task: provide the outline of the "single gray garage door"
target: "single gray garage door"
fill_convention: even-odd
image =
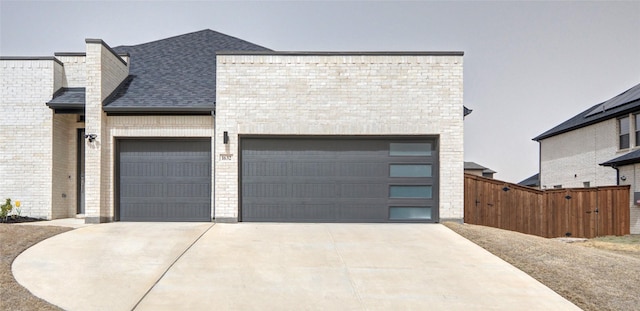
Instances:
[[[117,175],[118,184],[116,188],[118,205],[116,216],[122,221],[211,221],[211,139],[122,139],[117,141]]]
[[[435,137],[410,138],[406,137],[390,138],[308,138],[286,137],[258,138],[241,138],[241,221],[303,222],[438,222],[437,146]]]

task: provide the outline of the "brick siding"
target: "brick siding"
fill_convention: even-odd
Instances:
[[[231,139],[227,145],[216,139],[215,216],[222,219],[238,219],[238,134],[330,135],[439,135],[440,167],[440,219],[463,219],[463,73],[462,56],[352,55],[217,55],[216,133],[228,132]],[[231,160],[220,160],[217,154],[230,153],[234,155]]]
[[[541,188],[551,188],[555,185],[562,185],[562,187],[583,187],[583,182],[589,182],[591,186],[604,186],[616,184],[616,171],[611,168],[598,165],[623,154],[618,152],[616,119],[612,119],[542,140],[540,157],[541,161]]]
[[[52,215],[51,207],[52,203],[51,193],[52,181],[52,161],[51,157],[52,147],[52,112],[45,104],[51,97],[54,91],[54,85],[61,84],[54,79],[61,72],[59,64],[52,60],[0,60],[0,149],[0,200],[7,198],[14,200],[20,200],[22,204],[21,209],[23,215],[50,219]]]

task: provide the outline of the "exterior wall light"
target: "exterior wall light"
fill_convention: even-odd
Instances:
[[[228,133],[229,132],[225,131],[223,133],[223,143],[226,144],[224,145],[229,144],[229,138]]]
[[[627,177],[626,179],[626,176],[622,176],[619,178],[623,181],[626,181]]]
[[[97,134],[86,134],[85,137],[89,142],[93,142],[97,137]]]

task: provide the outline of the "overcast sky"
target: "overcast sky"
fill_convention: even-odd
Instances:
[[[53,56],[53,52],[84,52],[84,38],[100,38],[112,46],[137,44],[204,29],[211,29],[276,50],[287,51],[464,51],[464,102],[474,112],[465,119],[465,158],[498,171],[496,178],[516,182],[538,172],[538,144],[531,139],[591,106],[611,98],[640,82],[640,1],[564,2],[486,2],[482,1],[454,2],[415,1],[411,2],[319,2],[297,1],[293,2],[147,1],[45,1],[37,2],[0,0],[0,56]]]

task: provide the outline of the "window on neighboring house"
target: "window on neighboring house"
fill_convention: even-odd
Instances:
[[[618,119],[619,133],[619,148],[622,149],[626,149],[630,147],[630,137],[629,116]]]
[[[561,189],[562,187],[562,185],[554,185],[553,188],[556,189]]]
[[[590,182],[588,181],[584,182],[583,181],[583,185],[585,188],[589,188],[590,186]]]
[[[634,115],[635,127],[635,146],[640,146],[640,114],[636,114]]]

